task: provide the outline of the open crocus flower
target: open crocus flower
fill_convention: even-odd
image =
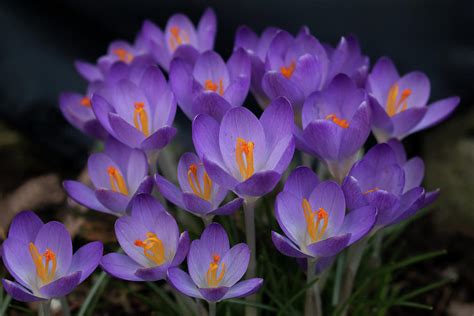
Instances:
[[[437,101],[427,107],[430,91],[430,84],[429,80],[424,73],[416,71],[412,72],[400,77],[392,61],[387,58],[380,58],[375,65],[367,80],[367,91],[372,97],[371,102],[371,106],[373,114],[373,132],[379,142],[384,142],[393,137],[401,140],[408,135],[432,126],[447,118],[455,109],[459,102],[459,97],[451,97]]]
[[[3,286],[9,295],[19,301],[28,302],[45,300],[62,297],[70,293],[96,269],[102,256],[103,248],[101,242],[92,242],[83,246],[73,255],[71,238],[64,225],[58,222],[51,222],[44,224],[36,214],[30,211],[25,211],[16,215],[10,227],[8,237],[2,245],[2,257],[5,266],[16,282],[2,279]]]
[[[358,208],[346,214],[346,205],[343,191],[335,182],[329,181],[319,182],[318,177],[308,167],[299,167],[291,173],[282,192],[278,194],[275,207],[275,216],[286,237],[272,231],[272,240],[277,249],[285,255],[298,258],[325,257],[330,257],[335,255],[343,249],[365,236],[372,228],[375,222],[376,214],[376,207],[369,206]]]
[[[107,137],[108,133],[97,120],[92,109],[91,99],[94,92],[103,85],[97,82],[89,84],[86,94],[84,95],[72,92],[65,92],[60,95],[59,102],[60,109],[67,121],[72,125],[88,135],[96,138],[103,139]]]
[[[171,127],[176,111],[176,104],[174,96],[159,68],[155,66],[149,66],[144,72],[138,83],[125,79],[110,85],[103,92],[99,91],[92,97],[92,107],[97,118],[104,128],[114,137],[121,142],[132,148],[142,149],[147,152],[161,149],[169,143],[176,133],[176,129]]]
[[[347,75],[339,74],[333,80],[326,89],[311,94],[306,101],[302,113],[302,123],[303,131],[295,130],[295,134],[298,147],[302,150],[317,157],[325,162],[333,177],[341,181],[347,173],[355,160],[358,150],[362,147],[370,133],[371,126],[369,105],[365,91],[356,87],[354,83]]]
[[[229,249],[229,241],[226,233],[222,226],[216,223],[212,223],[202,232],[201,239],[192,241],[187,260],[189,274],[177,268],[169,269],[168,274],[168,281],[179,291],[184,294],[192,297],[204,299],[210,302],[214,302],[232,298],[248,296],[256,292],[264,282],[260,277],[238,282],[246,272],[249,263],[250,251],[247,245],[242,243],[236,245]]]
[[[293,126],[293,112],[287,98],[277,98],[267,107],[259,120],[247,109],[243,107],[233,108],[226,113],[220,123],[207,114],[198,115],[193,122],[193,141],[197,152],[204,164],[205,169],[212,180],[222,187],[233,191],[241,197],[262,196],[273,190],[293,157],[294,149],[294,142],[292,134]]]
[[[439,192],[434,192],[426,196],[425,191],[420,185],[424,175],[424,166],[422,160],[416,157],[406,161],[404,149],[400,149],[401,144],[391,143],[397,149],[397,155],[390,145],[384,143],[375,146],[359,161],[354,165],[342,185],[346,198],[348,209],[355,209],[367,205],[375,206],[379,210],[375,229],[396,223],[412,215],[421,208],[434,201]]]
[[[251,60],[251,90],[253,94],[262,108],[265,108],[270,102],[262,88],[262,80],[265,73],[265,63],[268,49],[271,42],[280,29],[272,27],[265,28],[262,33],[260,39],[256,33],[246,26],[240,26],[236,33],[234,47],[234,51],[240,47],[245,49],[249,55]]]
[[[159,191],[165,198],[181,208],[204,218],[211,218],[215,215],[230,215],[242,206],[243,200],[240,198],[235,199],[228,203],[220,207],[220,205],[226,196],[228,191],[213,182],[206,171],[202,162],[194,153],[184,153],[179,161],[178,168],[178,178],[180,189],[163,177],[157,174],[155,177],[156,183]]]
[[[223,60],[220,55],[213,51],[207,51],[201,54],[197,59],[194,66],[189,65],[184,59],[178,57],[173,60],[170,70],[170,84],[180,107],[190,120],[200,113],[207,113],[220,120],[225,113],[231,108],[241,106],[247,95],[250,85],[250,59],[247,53],[242,49],[238,49],[232,55],[226,64]]]
[[[102,268],[108,273],[115,277],[130,281],[156,281],[166,278],[167,269],[180,265],[188,253],[190,240],[187,232],[179,233],[179,228],[174,218],[166,212],[159,202],[147,194],[139,194],[132,200],[131,215],[122,217],[117,220],[115,226],[115,231],[119,244],[126,254],[114,253],[105,255],[100,262]]]
[[[153,181],[151,177],[148,177],[148,164],[146,155],[142,151],[129,148],[110,137],[106,142],[104,153],[95,153],[90,156],[88,162],[88,174],[93,184],[94,188],[90,188],[82,183],[75,181],[65,181],[63,185],[69,196],[78,203],[91,209],[119,216],[123,215],[127,211],[129,203],[133,196],[139,193],[150,193],[153,187]]]
[[[158,27],[150,21],[145,21],[142,28],[140,35],[149,51],[151,52],[162,68],[168,71],[170,63],[174,57],[181,57],[192,64],[200,53],[213,49],[217,26],[216,16],[213,10],[208,8],[204,13],[200,20],[196,29],[188,17],[182,14],[176,14],[170,17],[168,21],[164,32]]]

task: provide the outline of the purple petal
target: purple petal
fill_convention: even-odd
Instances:
[[[198,44],[200,51],[204,51],[213,49],[214,45],[214,41],[216,33],[216,29],[217,21],[215,13],[212,8],[208,8],[203,14],[199,22],[197,29]]]
[[[167,277],[168,275],[168,280],[173,287],[183,294],[189,296],[197,298],[203,298],[201,294],[189,275],[183,271],[177,268],[173,268],[168,270]]]
[[[83,246],[73,255],[71,265],[68,273],[73,273],[79,271],[81,272],[81,277],[79,283],[81,283],[90,276],[97,267],[102,257],[103,253],[103,246],[101,242],[95,241],[97,242],[91,242]]]
[[[346,202],[346,206],[348,210],[353,210],[364,206],[368,204],[368,202],[359,185],[359,183],[356,178],[351,176],[347,176],[344,180],[342,184],[342,188],[343,190]]]
[[[14,278],[18,282],[25,288],[31,288],[35,284],[36,278],[36,268],[29,252],[29,245],[21,240],[18,240],[12,237],[7,239],[3,242],[1,251],[4,264],[8,271]]]
[[[106,131],[113,135],[114,132],[109,121],[109,113],[114,111],[111,105],[100,95],[96,93],[97,94],[94,94],[91,101],[94,114],[97,119]]]
[[[382,226],[392,221],[397,214],[399,209],[400,201],[398,197],[390,193],[383,190],[380,190],[366,194],[369,204],[376,207],[378,211],[376,226]]]
[[[393,127],[394,125],[393,136],[396,137],[401,138],[409,134],[412,129],[420,122],[425,115],[427,108],[423,107],[421,108],[412,108],[402,112],[392,117]]]
[[[412,216],[425,205],[425,190],[420,187],[416,187],[407,192],[401,197],[400,201],[400,205],[397,214],[393,214],[397,217],[392,219],[391,223],[387,221],[387,225],[390,224],[394,224],[406,219]]]
[[[344,220],[344,222],[338,234],[342,235],[345,234],[350,234],[349,245],[353,244],[369,233],[375,224],[377,212],[376,208],[372,206],[366,206],[351,211],[347,215]]]
[[[282,175],[277,172],[273,171],[263,171],[254,174],[249,178],[235,187],[235,191],[238,195],[243,196],[262,196],[267,194],[273,190],[276,187]]]
[[[280,73],[275,71],[271,71],[266,73],[263,77],[262,82],[262,88],[271,100],[281,96],[287,97],[292,105],[294,110],[300,110],[304,102],[304,96],[303,92],[298,85],[297,86],[294,82],[287,79]]]
[[[122,176],[126,176],[123,169],[114,161],[107,155],[103,153],[94,153],[89,157],[88,162],[88,173],[91,180],[95,187],[99,189],[111,189],[110,178],[108,174],[108,168],[113,167],[119,171]]]
[[[239,183],[236,179],[220,166],[212,161],[208,160],[206,156],[204,156],[203,161],[205,168],[209,175],[212,180],[219,184],[219,186],[228,190],[234,190]]]
[[[307,224],[304,215],[304,211],[302,205],[303,200],[288,192],[284,191],[278,194],[275,205],[275,215],[280,227],[288,238],[294,243],[298,245],[304,244],[307,236]]]
[[[148,194],[137,194],[131,201],[131,216],[137,219],[146,226],[147,226],[151,229],[160,224],[157,219],[160,215],[166,211],[159,201],[156,200],[152,195]]]
[[[307,255],[303,253],[287,238],[277,233],[272,231],[272,239],[273,243],[279,252],[280,252],[286,256],[298,258],[305,258],[309,257]]]
[[[217,288],[199,288],[199,292],[200,292],[204,299],[210,302],[216,302],[221,300],[227,292],[229,288],[227,287],[219,287]]]
[[[386,142],[390,147],[391,147],[395,154],[396,155],[398,164],[402,166],[407,162],[407,156],[403,145],[398,139],[394,138],[393,138]]]
[[[372,71],[368,77],[367,86],[368,90],[380,103],[384,105],[386,101],[388,93],[392,85],[399,79],[399,75],[393,63],[390,59],[386,57],[381,57],[376,63]]]
[[[141,281],[143,280],[134,274],[139,269],[143,267],[126,255],[117,253],[111,253],[106,255],[101,259],[100,264],[102,268],[109,274],[117,278],[129,281]]]
[[[203,199],[199,197],[193,193],[184,193],[183,196],[184,209],[185,209],[199,216],[204,215],[205,215],[212,210],[212,205],[210,202]]]
[[[226,293],[222,299],[224,300],[227,299],[245,297],[251,295],[255,293],[260,289],[263,284],[263,279],[259,278],[254,278],[252,279],[246,280],[238,283],[231,287]]]
[[[196,47],[197,41],[197,37],[196,32],[194,26],[187,16],[180,14],[176,14],[171,16],[166,25],[165,32],[165,39],[169,51],[172,52],[181,44],[176,43],[176,42],[172,36],[171,32],[171,28],[176,27],[179,31],[180,36],[185,39],[185,43]],[[173,41],[174,45],[169,44]]]
[[[188,64],[182,59],[176,58],[171,63],[169,75],[170,85],[178,103],[181,109],[186,115],[189,119],[193,119],[194,117],[192,110],[192,105],[194,96],[193,91],[194,79],[192,75],[192,70],[189,64]]]
[[[348,128],[344,130],[341,141],[339,151],[339,159],[341,160],[349,157],[356,153],[364,144],[368,137],[370,133],[371,125],[369,107],[365,102],[361,104],[351,120]]]
[[[216,93],[211,91],[205,91],[196,96],[192,104],[192,111],[193,115],[206,114],[218,121],[221,121],[224,115],[228,110],[232,108],[231,104],[223,97]]]
[[[349,234],[333,237],[317,242],[307,246],[308,250],[315,256],[327,257],[334,256],[345,248],[348,244],[350,240],[351,235]]]
[[[37,235],[34,243],[39,253],[42,254],[48,249],[52,250],[55,254],[57,262],[56,277],[62,277],[68,273],[72,260],[73,253],[72,250],[72,243],[70,235],[63,224],[53,221],[42,226]]]
[[[291,77],[292,81],[299,85],[304,95],[306,96],[317,90],[321,83],[322,77],[322,66],[320,61],[313,55],[309,54],[305,54],[299,58],[296,64],[296,67]]]
[[[25,243],[34,242],[36,236],[43,225],[44,225],[42,221],[34,212],[30,211],[22,211],[15,216],[10,225],[8,234],[8,238],[13,238],[17,240],[20,240]]]
[[[155,181],[157,185],[159,191],[166,199],[174,204],[179,207],[183,209],[185,208],[182,195],[182,191],[180,190],[173,184],[169,181],[163,177],[157,174],[155,176]]]
[[[58,298],[66,296],[74,290],[80,282],[81,278],[81,272],[79,271],[60,278],[40,288],[39,291],[42,296],[50,298]]]
[[[438,189],[434,190],[436,191],[428,192],[426,193],[425,198],[423,204],[421,208],[424,208],[430,205],[435,202],[437,198],[438,198],[440,194],[440,190]]]
[[[81,76],[85,79],[90,82],[99,81],[103,80],[103,76],[98,67],[92,64],[82,61],[77,60],[74,64],[76,69]]]
[[[249,263],[250,257],[250,250],[248,246],[244,243],[240,243],[232,247],[223,257],[220,264],[224,265],[225,263],[226,271],[224,277],[220,283],[220,286],[231,287],[242,278],[246,271]]]
[[[121,193],[115,192],[111,190],[100,189],[95,192],[96,199],[114,214],[120,215],[125,213],[127,209],[128,204],[130,200],[130,197]]]
[[[177,130],[173,127],[166,126],[159,129],[154,133],[147,138],[142,142],[141,147],[144,150],[159,150],[163,148],[170,143],[172,139],[176,134]]]
[[[255,52],[259,41],[259,39],[256,33],[252,31],[248,26],[242,25],[243,26],[239,26],[236,32],[234,43],[234,48],[243,47],[241,48]]]
[[[130,153],[129,158],[125,175],[127,184],[128,184],[128,188],[130,192],[136,192],[138,188],[142,183],[144,179],[148,174],[148,161],[146,155],[143,151],[134,149]]]
[[[341,128],[337,125],[329,121],[324,120],[317,120],[312,122],[304,129],[303,133],[303,137],[307,144],[312,150],[312,152],[316,153],[321,159],[333,160],[337,160],[338,156],[339,146],[339,138],[338,133],[340,133]]]
[[[240,77],[241,78],[246,78],[250,80],[251,69],[251,65],[250,58],[247,52],[242,48],[237,48],[233,53],[229,59],[227,65],[231,81],[233,81]]]
[[[243,203],[243,199],[239,198],[237,198],[233,200],[216,209],[209,213],[209,214],[216,215],[230,215],[239,210],[241,207]]]
[[[133,127],[127,122],[118,115],[114,113],[109,113],[109,117],[110,127],[112,128],[113,134],[117,139],[126,145],[132,148],[140,148],[140,144],[146,137],[134,127]]]
[[[212,223],[204,230],[201,236],[200,240],[207,251],[209,260],[211,260],[214,253],[223,257],[225,253],[229,250],[229,242],[227,234],[223,227],[219,224],[215,223]],[[201,253],[201,255],[205,257],[206,253]]]
[[[409,132],[413,133],[423,129],[425,129],[437,124],[445,119],[452,114],[457,107],[460,101],[459,97],[451,97],[444,99],[440,100],[428,106],[428,109],[423,119]]]
[[[247,97],[250,86],[250,75],[248,76],[241,76],[232,81],[229,86],[224,93],[224,97],[229,103],[233,107],[243,106],[242,105]]]
[[[14,299],[18,301],[25,302],[32,302],[46,300],[43,298],[35,296],[28,290],[18,283],[4,279],[2,279],[2,281],[3,287],[8,294]]]
[[[308,167],[300,166],[293,170],[286,181],[284,187],[283,191],[288,192],[294,195],[301,200],[304,198],[308,199],[310,195],[313,190],[319,183],[319,179],[317,175]]]
[[[408,88],[411,92],[407,100],[409,108],[422,107],[426,105],[430,94],[430,83],[428,77],[422,72],[415,71],[407,74],[400,78],[397,82],[399,87],[399,91],[403,91]]]
[[[178,243],[177,249],[174,257],[171,264],[169,265],[172,267],[178,266],[183,262],[187,255],[189,251],[190,244],[190,240],[188,232],[184,231],[186,232],[181,233]]]
[[[135,275],[141,279],[145,281],[149,281],[151,282],[165,279],[166,278],[167,268],[163,266],[156,266],[158,267],[148,268],[140,268],[136,270]]]
[[[406,162],[403,167],[405,174],[405,184],[403,192],[407,192],[413,188],[421,185],[424,175],[425,170],[424,163],[422,159],[418,157],[414,157]]]
[[[193,71],[193,75],[196,80],[203,86],[207,80],[211,80],[215,84],[219,84],[222,82],[223,89],[226,89],[230,82],[229,73],[227,67],[225,63],[220,55],[213,51],[207,51],[199,56],[194,67]]]
[[[199,51],[197,49],[190,45],[183,44],[178,47],[175,51],[173,55],[173,58],[179,58],[183,60],[190,65],[194,65],[200,55]]]
[[[369,103],[371,111],[372,126],[374,130],[379,130],[377,131],[382,132],[387,135],[392,135],[394,127],[393,123],[390,117],[382,106],[371,96],[369,98]]]
[[[219,145],[219,123],[215,119],[210,116],[206,114],[202,114],[197,116],[193,121],[192,128],[192,137],[195,148],[197,153],[202,161],[204,156],[211,161],[219,166],[223,166],[222,156],[220,152]],[[207,168],[205,169],[209,172]]]
[[[157,266],[147,258],[145,256],[143,253],[143,248],[139,247],[134,244],[136,240],[142,240],[146,238],[146,235],[149,231],[145,225],[138,219],[134,217],[127,216],[123,216],[116,221],[115,226],[115,233],[118,241],[121,247],[128,256],[140,265],[140,267],[152,267]],[[166,252],[168,250],[164,244]]]

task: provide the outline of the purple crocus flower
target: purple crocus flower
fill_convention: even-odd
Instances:
[[[425,194],[425,190],[420,186],[424,175],[424,165],[422,160],[416,157],[406,161],[406,155],[402,145],[393,139],[390,144],[379,144],[375,146],[359,161],[354,165],[342,185],[346,198],[348,209],[355,209],[367,205],[375,206],[378,210],[377,220],[375,229],[396,223],[412,215],[420,209],[433,202],[438,195],[438,191]]]
[[[24,211],[15,216],[10,227],[8,237],[3,244],[1,249],[4,265],[16,281],[2,279],[3,286],[9,295],[18,301],[29,302],[46,300],[63,297],[71,292],[91,274],[97,267],[102,256],[103,246],[101,242],[92,242],[85,245],[73,254],[71,237],[63,224],[55,221],[44,224],[36,214],[30,211]]]
[[[158,27],[150,21],[145,21],[139,36],[143,41],[148,49],[153,55],[162,68],[168,71],[173,57],[181,57],[192,64],[200,53],[213,49],[217,26],[216,15],[212,9],[208,8],[203,14],[196,29],[188,17],[182,14],[176,14],[170,17],[168,21],[164,32]]]
[[[132,148],[142,149],[147,152],[161,149],[169,143],[176,133],[176,129],[171,127],[176,111],[176,104],[174,96],[160,70],[155,66],[149,66],[144,72],[138,83],[125,79],[109,85],[103,91],[99,91],[92,97],[92,107],[98,120],[107,131],[116,139]]]
[[[294,129],[298,147],[302,150],[317,157],[325,162],[333,177],[341,181],[347,173],[354,162],[358,151],[363,145],[370,133],[371,126],[370,113],[367,96],[364,90],[357,87],[353,81],[345,75],[339,73],[325,90],[315,92],[309,96],[304,105],[302,113],[302,123],[303,131]]]
[[[455,109],[459,103],[459,97],[451,97],[437,101],[427,107],[430,91],[430,84],[429,80],[425,74],[417,71],[411,72],[401,77],[400,76],[393,63],[389,58],[383,57],[378,60],[369,76],[367,82],[367,90],[372,97],[371,102],[371,106],[373,114],[373,132],[379,142],[384,142],[393,137],[401,140],[408,135],[432,126],[447,118]]]
[[[99,82],[89,83],[87,91],[84,95],[72,92],[65,92],[60,95],[59,102],[60,109],[67,121],[72,125],[88,135],[96,138],[103,139],[107,137],[108,133],[97,120],[92,109],[91,99],[94,92],[103,85]]]
[[[293,111],[287,99],[282,97],[274,100],[267,108],[259,120],[247,109],[243,107],[233,108],[226,113],[220,123],[207,114],[202,114],[196,117],[193,122],[193,141],[197,152],[204,164],[205,169],[208,173],[211,179],[222,187],[233,191],[241,197],[262,196],[273,190],[293,157],[294,149],[294,142],[292,134],[293,126]]]
[[[163,177],[157,174],[155,177],[156,183],[159,191],[165,198],[181,208],[204,218],[211,218],[215,215],[229,215],[236,211],[242,206],[243,201],[240,197],[222,206],[220,205],[226,196],[228,191],[213,182],[206,171],[202,162],[196,154],[192,153],[184,153],[180,159],[178,165],[178,180],[180,189]]]
[[[199,240],[194,240],[191,245],[187,260],[189,274],[177,268],[168,270],[168,281],[179,291],[184,294],[192,297],[204,299],[210,302],[214,302],[232,298],[248,296],[259,290],[263,283],[263,279],[259,278],[255,278],[239,282],[246,271],[249,263],[250,251],[247,245],[242,243],[236,245],[229,249],[229,241],[226,233],[222,226],[216,223],[211,223],[204,231]]]
[[[369,206],[358,208],[346,214],[346,205],[343,192],[337,183],[330,181],[320,182],[316,174],[306,167],[298,167],[290,175],[282,192],[278,194],[275,206],[275,216],[286,237],[272,231],[272,240],[277,249],[285,255],[298,258],[325,257],[330,257],[335,255],[343,249],[364,237],[372,228],[375,223],[376,213],[375,207]]]
[[[127,211],[129,203],[133,196],[139,193],[150,193],[153,187],[153,181],[151,177],[148,177],[148,162],[145,153],[136,149],[131,149],[110,137],[106,141],[104,153],[95,153],[90,156],[88,162],[88,173],[94,187],[93,189],[77,181],[65,181],[63,185],[69,196],[78,203],[91,209],[119,216],[123,215]]]
[[[249,55],[242,49],[238,49],[232,55],[226,64],[220,56],[220,55],[213,51],[206,51],[199,56],[193,66],[189,64],[182,58],[175,58],[171,64],[170,71],[170,84],[180,107],[191,121],[196,115],[203,113],[207,113],[220,120],[225,113],[231,108],[241,106],[245,100],[250,86],[250,72],[251,68]]]
[[[133,199],[130,216],[123,216],[116,221],[115,231],[119,244],[126,254],[114,253],[105,255],[100,262],[101,267],[108,273],[115,277],[130,281],[156,281],[166,278],[167,269],[178,266],[182,263],[188,253],[190,240],[187,232],[179,233],[179,228],[174,218],[164,210],[161,204],[148,194],[139,194]]]

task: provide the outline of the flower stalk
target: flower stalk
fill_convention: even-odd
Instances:
[[[257,266],[256,259],[256,248],[255,225],[255,205],[258,199],[252,198],[246,198],[244,201],[244,212],[245,222],[246,240],[250,250],[250,259],[248,269],[246,275],[247,278],[254,278],[256,275],[256,270]],[[245,314],[248,316],[253,316],[257,314],[257,310],[253,307],[247,306],[245,309]],[[246,298],[247,302],[255,302],[257,296],[253,295]]]

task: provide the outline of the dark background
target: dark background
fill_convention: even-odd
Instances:
[[[381,56],[390,56],[402,74],[412,70],[422,70],[431,78],[431,101],[454,95],[461,95],[461,103],[454,116],[447,122],[425,132],[411,136],[404,141],[410,155],[421,155],[427,163],[426,186],[430,189],[441,187],[443,193],[432,213],[410,226],[401,238],[406,248],[405,252],[414,253],[447,248],[448,256],[410,271],[403,279],[410,284],[423,285],[443,277],[452,277],[456,282],[420,300],[425,303],[435,305],[437,314],[474,315],[473,239],[474,235],[474,88],[474,1],[470,0],[297,0],[185,1],[67,0],[28,1],[22,0],[0,0],[0,208],[5,208],[18,199],[20,188],[29,179],[51,173],[59,175],[59,179],[75,177],[83,167],[93,142],[67,124],[58,109],[58,95],[62,90],[84,91],[86,84],[76,73],[72,63],[76,58],[92,62],[105,53],[108,43],[115,39],[132,40],[146,17],[163,28],[170,15],[179,12],[185,13],[196,23],[206,7],[213,6],[218,16],[218,30],[215,49],[227,58],[232,50],[235,31],[239,25],[246,24],[258,32],[271,25],[283,28],[295,34],[302,25],[307,25],[320,40],[335,45],[341,36],[352,33],[358,36],[364,53],[370,57],[372,65]],[[177,123],[188,123],[180,114]],[[59,197],[54,203],[65,203]]]

